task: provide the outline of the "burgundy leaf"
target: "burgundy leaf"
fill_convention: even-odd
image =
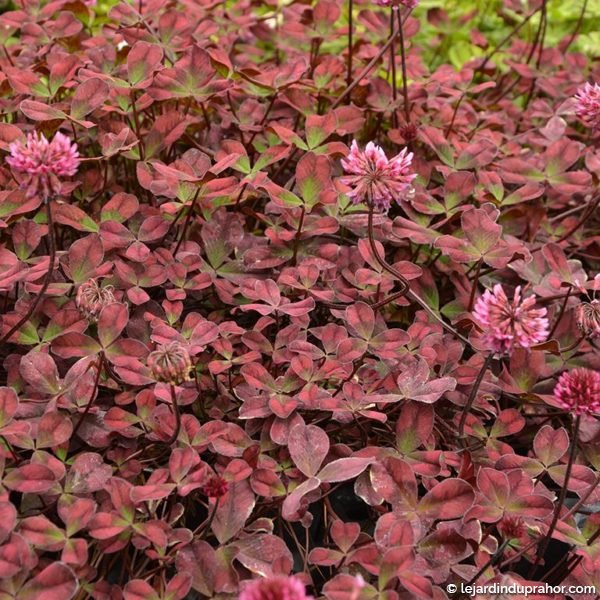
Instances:
[[[295,464],[302,473],[308,477],[312,477],[316,475],[321,465],[329,450],[329,439],[324,430],[316,426],[299,424],[291,429],[288,441],[288,447],[291,457]]]
[[[77,578],[72,570],[66,565],[60,562],[53,562],[27,582],[23,588],[19,591],[19,598],[26,600],[55,600],[58,598],[69,600],[74,597],[79,587]]]

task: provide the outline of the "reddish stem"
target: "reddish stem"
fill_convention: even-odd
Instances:
[[[489,353],[486,357],[484,362],[479,372],[470,394],[467,402],[463,410],[458,427],[458,437],[462,438],[467,417],[471,409],[485,374],[489,367],[493,358],[493,354]]]
[[[347,71],[347,75],[346,82],[349,87],[352,81],[353,45],[353,0],[349,0],[348,17],[349,24],[348,27],[348,56]]]
[[[85,418],[89,412],[94,401],[96,393],[99,387],[99,383],[105,360],[104,352],[100,352],[98,359],[97,370],[93,388],[88,402],[83,412],[80,416],[72,432],[71,436],[73,439],[81,426]]]
[[[402,70],[403,88],[404,105],[406,125],[410,125],[410,107],[408,97],[407,71],[406,64],[406,54],[403,27],[403,21],[401,17],[400,12],[396,9],[397,16],[399,35],[400,39],[401,61]]]
[[[175,417],[175,427],[173,432],[169,439],[164,442],[166,445],[170,445],[174,443],[177,439],[179,435],[181,426],[181,416],[176,396],[176,391],[174,385],[170,385],[171,398],[173,406],[173,413]]]
[[[556,505],[551,523],[546,534],[542,540],[540,545],[537,551],[535,560],[529,572],[528,576],[529,580],[535,573],[539,564],[547,549],[560,517],[560,512],[567,494],[569,481],[576,453],[579,429],[581,416],[577,415],[574,423],[571,444],[564,481]]]
[[[10,339],[12,335],[22,327],[29,319],[43,298],[49,286],[54,270],[54,265],[56,254],[56,246],[53,221],[50,200],[46,198],[45,202],[48,225],[49,245],[49,266],[41,288],[33,300],[27,312],[0,340],[0,346]]]

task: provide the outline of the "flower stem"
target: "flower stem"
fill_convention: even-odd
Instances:
[[[581,28],[586,10],[587,10],[588,0],[584,0],[580,14],[574,30],[566,45],[562,51],[565,55],[573,42],[577,36]]]
[[[402,289],[394,295],[395,299],[405,295],[418,304],[444,328],[464,343],[468,345],[471,345],[468,339],[461,335],[457,330],[447,323],[416,293],[410,289],[410,284],[395,268],[385,261],[385,259],[379,255],[375,242],[373,230],[373,221],[374,205],[372,201],[368,201],[369,212],[368,215],[368,234],[370,246],[375,258],[382,268],[395,277],[400,282]]]
[[[341,103],[352,91],[360,82],[365,77],[369,74],[389,48],[395,39],[399,35],[399,31],[397,28],[394,32],[376,55],[359,74],[347,87],[345,91],[338,97],[331,107],[333,109],[340,105]]]
[[[475,295],[477,288],[481,269],[483,260],[481,258],[477,264],[476,271],[473,280],[472,287],[469,300],[468,309],[469,312],[472,311],[474,302]]]
[[[9,451],[13,459],[17,465],[20,464],[20,460],[19,456],[15,453],[14,449],[8,440],[2,435],[0,435],[0,441],[4,443]]]
[[[397,15],[399,35],[400,39],[401,61],[402,69],[403,91],[406,125],[410,125],[410,107],[408,97],[407,70],[406,65],[406,54],[403,27],[403,21],[401,17],[400,12],[396,10]]]
[[[213,508],[205,522],[201,524],[194,530],[193,534],[193,538],[196,539],[196,538],[201,539],[206,531],[208,531],[213,521],[221,498],[217,497]]]
[[[56,254],[56,244],[54,230],[54,226],[51,207],[50,200],[46,198],[45,202],[48,225],[49,245],[49,264],[47,272],[41,288],[33,300],[27,312],[0,340],[0,345],[4,344],[17,331],[27,322],[43,298],[49,286],[54,270],[54,265]]]
[[[589,488],[586,491],[577,501],[570,509],[564,517],[565,521],[567,519],[577,512],[577,511],[587,500],[595,490],[600,483],[600,475],[596,473],[596,477],[594,482],[590,484]]]
[[[496,551],[477,572],[465,585],[464,587],[473,585],[486,570],[491,566],[495,565],[501,558],[506,547],[508,546],[509,540],[504,540],[501,544]],[[458,600],[463,596],[460,592],[454,599]]]
[[[392,38],[392,42],[390,46],[390,65],[392,84],[392,98],[393,102],[392,117],[392,127],[397,127],[396,103],[397,101],[397,90],[396,67],[395,52],[393,36],[394,30],[394,19],[396,8],[392,6],[390,14],[390,37]]]
[[[483,72],[488,63],[502,47],[524,27],[539,10],[537,8],[529,14],[504,38],[488,53],[481,64],[477,68],[474,73],[473,78]]]
[[[449,136],[453,129],[457,114],[462,102],[466,96],[466,92],[463,92],[456,103],[454,109],[452,116],[451,121],[445,133],[445,137],[447,140]]]
[[[195,209],[196,204],[199,194],[201,188],[199,186],[194,196],[190,207],[187,214],[180,237],[177,243],[174,251],[172,256],[176,256],[179,249],[182,243],[185,238],[191,219]]]
[[[572,286],[570,286],[567,291],[567,293],[565,296],[558,315],[549,334],[547,339],[551,339],[555,332],[565,312],[568,301],[572,290]]]
[[[171,398],[173,406],[173,413],[175,417],[175,427],[173,433],[167,441],[163,442],[167,445],[172,445],[177,439],[179,435],[181,426],[181,416],[178,404],[177,402],[175,386],[171,384],[170,386]]]
[[[396,278],[400,283],[402,287],[400,291],[406,294],[409,289],[409,282],[379,254],[374,237],[373,219],[374,213],[374,203],[370,200],[368,203],[369,208],[368,217],[368,233],[369,243],[375,259],[383,269]]]
[[[353,0],[349,0],[348,7],[348,54],[347,71],[347,75],[346,80],[347,86],[350,86],[352,79],[353,53]]]
[[[537,568],[549,545],[552,535],[556,528],[568,489],[568,485],[576,453],[581,416],[577,415],[574,423],[572,435],[571,446],[566,469],[564,481],[556,505],[551,523],[546,534],[538,547],[536,555],[535,561],[530,570],[528,576],[529,580],[534,575]]]
[[[79,429],[90,410],[95,398],[104,364],[105,360],[104,352],[100,352],[98,359],[97,366],[97,370],[93,388],[88,402],[83,412],[80,416],[72,432],[71,437],[74,438]]]
[[[298,228],[294,239],[293,248],[293,254],[291,260],[292,265],[295,266],[297,261],[297,257],[304,222],[306,210],[304,204],[301,208],[301,211]]]
[[[462,439],[464,432],[464,428],[467,417],[474,402],[478,391],[483,380],[484,376],[490,365],[494,356],[490,352],[486,357],[477,377],[470,394],[467,402],[463,410],[458,427],[458,437]]]

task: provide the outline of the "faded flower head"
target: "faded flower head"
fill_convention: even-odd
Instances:
[[[35,132],[28,134],[26,143],[19,141],[14,142],[9,145],[10,155],[6,159],[11,168],[20,175],[20,182],[27,191],[27,196],[32,197],[39,193],[44,199],[61,191],[60,178],[74,175],[77,171],[80,162],[77,144],[73,144],[67,136],[57,132],[50,143],[44,135]]]
[[[549,322],[545,316],[547,312],[545,308],[533,308],[535,304],[535,295],[522,299],[520,286],[516,288],[512,301],[508,299],[501,285],[497,283],[492,291],[486,290],[482,297],[480,297],[475,305],[473,313],[485,331],[483,338],[484,342],[496,353],[510,353],[514,346],[528,348],[538,343],[545,341],[549,332]]]
[[[99,314],[104,307],[116,301],[113,292],[114,288],[112,286],[100,287],[96,279],[89,279],[88,281],[79,286],[76,297],[76,306],[84,315],[89,321],[93,322],[97,321]]]
[[[527,527],[522,517],[511,515],[504,515],[497,525],[497,529],[504,539],[520,539],[526,537],[527,531]]]
[[[190,374],[192,367],[191,359],[188,350],[176,340],[166,345],[162,345],[156,350],[149,354],[147,360],[147,364],[150,369],[153,378],[158,381],[168,383],[172,385],[178,385],[191,379]]]
[[[562,373],[554,390],[554,397],[558,406],[577,415],[591,415],[600,413],[600,372],[584,368],[576,368]]]
[[[386,213],[389,209],[393,200],[398,201],[410,195],[413,189],[411,184],[417,175],[410,172],[413,155],[405,148],[394,158],[388,159],[383,150],[372,142],[368,143],[364,151],[359,150],[356,140],[351,145],[350,155],[341,161],[342,166],[349,175],[341,178],[341,182],[353,188],[348,194],[354,203],[367,202],[372,202],[375,208]]]
[[[582,302],[576,309],[576,322],[578,327],[586,337],[591,338],[600,336],[600,300],[595,299],[590,302]]]
[[[209,478],[202,488],[202,492],[209,498],[219,498],[223,496],[227,493],[228,487],[227,481],[218,475],[214,475]]]
[[[578,90],[575,96],[576,104],[575,113],[583,122],[594,130],[600,128],[600,85],[596,83],[592,85],[588,81],[583,87]]]
[[[274,577],[258,579],[247,585],[239,595],[239,600],[313,600],[312,596],[307,595],[304,584],[296,576],[274,576]]]

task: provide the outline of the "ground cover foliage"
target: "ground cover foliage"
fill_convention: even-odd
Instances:
[[[600,587],[600,459],[599,256],[600,100],[596,4],[546,1],[446,3],[435,2],[146,0],[112,3],[22,0],[0,15],[0,365],[0,599],[178,600],[196,598],[386,600],[459,598],[449,585],[531,582]]]

